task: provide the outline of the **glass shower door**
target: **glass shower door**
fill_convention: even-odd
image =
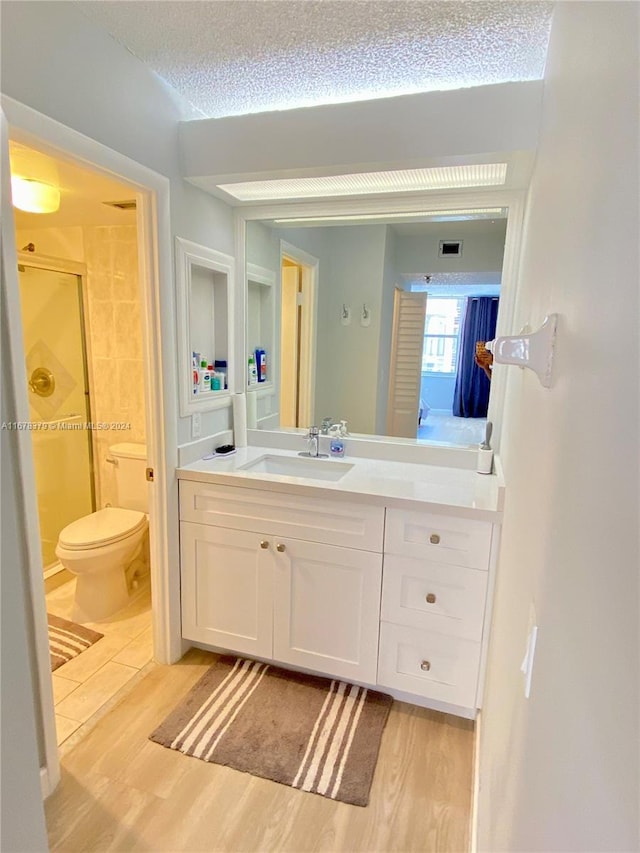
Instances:
[[[24,342],[34,463],[43,564],[45,570],[56,562],[55,549],[60,531],[69,523],[94,511],[95,503],[91,431],[86,427],[90,420],[89,398],[82,300],[82,281],[79,275],[20,264],[19,274]]]

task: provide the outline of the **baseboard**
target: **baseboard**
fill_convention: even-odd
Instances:
[[[470,818],[470,828],[469,832],[470,844],[469,848],[471,853],[477,853],[478,847],[478,815],[480,783],[480,762],[479,758],[480,748],[480,740],[482,720],[482,711],[478,710],[475,722],[474,737],[473,784],[472,791],[472,808]]]
[[[42,797],[45,801],[53,792],[57,783],[53,784],[47,767],[40,767],[40,777]]]

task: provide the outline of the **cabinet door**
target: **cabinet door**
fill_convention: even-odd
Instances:
[[[276,660],[344,678],[372,683],[376,681],[382,565],[382,556],[371,552],[275,537],[274,614],[274,656]]]
[[[233,651],[264,657],[272,657],[272,593],[273,559],[271,547],[261,548],[261,541],[267,541],[258,534],[181,522],[181,585],[183,636],[187,639],[198,641]]]

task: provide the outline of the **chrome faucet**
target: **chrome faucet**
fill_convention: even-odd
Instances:
[[[308,455],[311,457],[318,457],[319,445],[319,430],[317,426],[311,426],[307,437],[308,443]]]
[[[328,454],[319,453],[319,430],[317,426],[311,426],[307,435],[308,449],[309,450],[300,452],[298,455],[311,458],[327,458]]]
[[[320,433],[324,435],[328,435],[330,427],[333,425],[333,417],[324,417],[320,429]]]

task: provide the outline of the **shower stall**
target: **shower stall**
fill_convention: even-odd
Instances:
[[[25,360],[28,386],[29,410],[43,565],[46,575],[57,565],[55,549],[60,531],[69,523],[95,510],[95,485],[87,352],[84,318],[83,289],[83,271],[82,265],[19,253],[18,265]]]

